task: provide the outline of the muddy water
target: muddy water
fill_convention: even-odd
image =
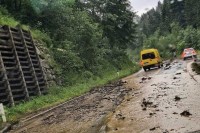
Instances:
[[[172,63],[170,68],[165,70],[163,69],[156,69],[146,73],[142,72],[142,71],[130,77],[123,79],[128,82],[128,86],[132,84],[136,84],[140,89],[132,93],[131,98],[127,101],[121,104],[112,115],[107,118],[106,128],[106,132],[111,133],[146,133],[153,132],[157,133],[172,132],[181,132],[179,133],[191,132],[200,130],[200,84],[193,80],[187,72],[186,67],[187,62],[180,61],[176,61]],[[144,78],[146,75],[147,79]]]

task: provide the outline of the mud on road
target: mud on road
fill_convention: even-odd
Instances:
[[[86,94],[80,97],[74,99],[68,102],[61,107],[59,107],[49,112],[44,114],[43,116],[37,117],[31,120],[24,123],[20,122],[19,124],[13,126],[11,131],[9,132],[26,133],[32,133],[30,132],[39,133],[55,133],[59,132],[72,133],[93,133],[98,132],[101,130],[102,124],[105,120],[105,116],[111,112],[113,112],[118,105],[120,105],[130,91],[132,91],[132,88],[127,88],[123,85],[127,83],[125,82],[124,82],[120,80],[120,81],[110,84],[107,85],[103,87],[95,88]]]
[[[169,64],[168,62],[161,70],[156,68],[147,72],[141,71],[135,74],[125,78],[121,81],[98,88],[94,88],[93,90],[86,94],[69,102],[58,108],[40,117],[24,123],[20,123],[13,126],[13,130],[9,132],[27,133],[31,132],[46,133],[112,133],[168,133],[188,133],[196,131],[200,132],[200,85],[188,72],[186,68],[188,61],[177,60]]]

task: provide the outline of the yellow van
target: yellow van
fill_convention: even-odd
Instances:
[[[148,68],[150,70],[151,67],[155,67],[156,66],[160,68],[163,64],[162,65],[162,60],[159,53],[157,49],[144,49],[146,50],[142,50],[140,53],[140,59],[141,57],[140,65],[143,67],[144,71],[147,71]]]

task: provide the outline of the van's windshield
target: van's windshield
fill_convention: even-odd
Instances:
[[[152,53],[147,53],[142,55],[142,59],[144,60],[147,59],[155,59],[155,55],[152,51]]]

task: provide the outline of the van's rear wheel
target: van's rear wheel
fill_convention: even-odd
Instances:
[[[143,68],[146,73],[147,69],[146,66],[145,68],[144,66]]]
[[[161,68],[162,67],[160,63],[158,64],[158,68]]]

